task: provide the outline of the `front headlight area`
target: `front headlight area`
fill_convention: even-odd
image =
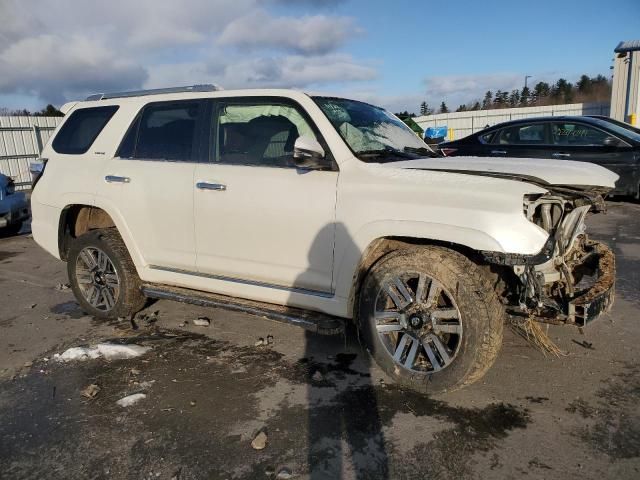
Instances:
[[[547,194],[530,194],[523,197],[523,212],[528,220],[533,223],[542,228],[550,234],[554,233],[561,222],[565,213],[567,201],[563,198],[558,196]]]

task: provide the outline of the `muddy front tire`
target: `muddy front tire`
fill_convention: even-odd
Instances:
[[[70,245],[67,261],[67,269],[71,287],[82,309],[89,314],[102,319],[113,319],[133,315],[143,308],[146,300],[140,289],[141,283],[126,247],[117,231],[112,228],[91,231],[73,240]]]
[[[391,253],[378,262],[367,275],[361,290],[359,305],[359,323],[367,348],[379,366],[399,384],[424,393],[440,393],[461,388],[481,378],[492,365],[499,351],[502,340],[504,311],[491,283],[482,269],[462,254],[445,248],[428,246],[410,248]]]

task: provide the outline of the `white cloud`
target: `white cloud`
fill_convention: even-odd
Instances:
[[[28,93],[55,103],[61,103],[71,96],[83,95],[97,91],[119,90],[130,85],[140,85],[147,77],[146,71],[135,63],[120,56],[84,35],[73,35],[65,37],[45,34],[22,39],[0,52],[0,92]]]
[[[514,73],[496,73],[498,74],[433,76],[425,79],[425,99],[434,107],[438,107],[441,101],[446,101],[449,107],[455,108],[459,105],[478,100],[482,100],[486,91],[491,90],[494,94],[497,90],[508,91],[521,88],[524,82],[524,76]]]
[[[247,48],[257,48],[266,49],[270,48],[291,50],[298,53],[323,54],[333,51],[342,46],[358,30],[354,27],[351,19],[342,17],[331,17],[323,15],[307,16],[298,18],[292,17],[274,17],[262,10],[258,10],[236,19],[226,26],[217,41],[223,45],[231,45]]]
[[[48,0],[0,0],[0,103],[3,95],[31,95],[43,102],[59,103],[78,98],[91,92],[198,83],[212,80],[228,88],[236,87],[289,86],[302,88],[336,82],[354,82],[372,79],[377,73],[369,62],[355,59],[341,50],[359,30],[352,19],[329,14],[317,15],[276,16],[268,11],[271,4],[297,5],[296,11],[335,5],[343,0],[184,0],[180,2],[162,2],[155,0],[112,0],[108,2],[90,2],[79,0],[58,0],[54,3]]]
[[[370,80],[376,77],[376,70],[370,66],[359,64],[348,54],[328,54],[328,55],[308,57],[297,55],[291,55],[275,57],[262,57],[245,59],[240,56],[226,59],[222,61],[220,57],[207,63],[203,62],[193,62],[177,64],[167,64],[155,65],[149,69],[149,78],[144,87],[155,88],[170,84],[176,85],[190,83],[218,83],[228,89],[237,88],[306,88],[327,83],[335,84]]]

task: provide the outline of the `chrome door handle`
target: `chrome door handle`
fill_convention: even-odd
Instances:
[[[507,154],[507,151],[503,150],[493,150],[492,149],[491,154],[499,154],[503,155]]]
[[[203,182],[199,182],[195,184],[197,188],[203,190],[225,191],[227,189],[226,185],[222,184],[214,183]]]
[[[571,156],[569,153],[556,152],[552,154],[553,157],[558,158],[567,158]]]
[[[114,175],[109,175],[105,176],[105,181],[108,183],[130,183],[130,180],[131,181],[129,177],[118,176]]]

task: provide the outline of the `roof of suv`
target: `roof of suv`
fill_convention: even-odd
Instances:
[[[134,91],[128,92],[104,93],[93,94],[81,101],[73,101],[65,104],[59,109],[65,114],[80,104],[84,107],[92,107],[104,105],[120,105],[128,103],[146,103],[150,101],[166,101],[190,99],[222,97],[269,96],[301,97],[309,95],[299,90],[289,89],[247,89],[225,90],[212,85],[195,85],[193,86]]]

